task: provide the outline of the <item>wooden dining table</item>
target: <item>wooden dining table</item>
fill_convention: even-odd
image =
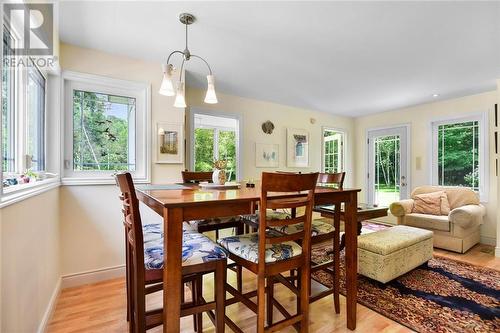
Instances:
[[[181,297],[182,283],[182,240],[183,234],[182,227],[183,221],[253,213],[254,205],[259,201],[261,193],[260,185],[258,181],[253,188],[245,187],[244,183],[239,189],[204,189],[194,184],[175,184],[160,186],[138,187],[136,191],[138,199],[163,217],[164,225],[164,249],[163,294],[163,333],[180,332]],[[357,195],[360,189],[340,189],[318,186],[315,191],[315,205],[339,204],[344,203],[345,207],[344,213],[346,245],[345,257],[346,265],[346,300],[347,328],[354,330],[356,326],[357,280]],[[275,198],[288,197],[302,195],[299,193],[268,193]]]

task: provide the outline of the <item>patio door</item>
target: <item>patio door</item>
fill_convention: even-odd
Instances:
[[[367,175],[368,181],[368,203],[381,206],[389,206],[392,202],[400,200],[408,197],[408,166],[409,160],[408,141],[408,127],[402,126],[390,128],[373,130],[368,131],[368,171]]]

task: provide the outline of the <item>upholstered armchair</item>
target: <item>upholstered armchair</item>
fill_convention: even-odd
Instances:
[[[411,195],[412,199],[402,200],[391,204],[390,209],[391,213],[398,218],[398,224],[406,225],[429,230],[434,231],[434,247],[440,248],[457,252],[463,253],[479,242],[480,238],[480,226],[486,213],[485,207],[480,204],[478,196],[475,192],[467,188],[452,188],[433,186],[423,186],[415,188]],[[449,212],[441,210],[441,215],[422,214],[415,206],[415,197],[444,190],[449,208]]]

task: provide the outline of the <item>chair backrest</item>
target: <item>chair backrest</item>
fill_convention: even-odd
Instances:
[[[314,204],[314,191],[317,183],[318,173],[299,174],[287,173],[272,173],[262,172],[261,194],[259,215],[259,265],[265,264],[265,249],[267,244],[273,244],[282,243],[288,241],[299,241],[302,245],[302,255],[308,259],[310,246],[312,209]],[[304,214],[300,216],[295,216],[289,219],[273,220],[268,220],[266,213],[267,209],[295,209],[304,207]],[[296,233],[275,237],[268,237],[266,231],[270,227],[277,227],[295,224],[297,223],[303,223],[304,229]],[[279,193],[297,193],[297,196],[286,198],[277,198],[269,197],[270,191],[274,194]]]
[[[332,184],[336,184],[340,187],[338,188],[343,188],[343,185],[345,177],[345,172],[340,172],[338,173],[319,173],[318,178],[318,183]]]
[[[121,192],[120,199],[122,200],[123,208],[125,229],[128,231],[127,240],[131,253],[129,253],[133,256],[134,268],[138,284],[142,285],[141,283],[144,279],[145,270],[144,261],[144,243],[141,218],[140,216],[139,203],[136,194],[134,185],[131,174],[129,172],[125,172],[116,175],[116,180]]]
[[[212,179],[213,171],[205,172],[197,172],[185,170],[186,171],[182,171],[183,184],[184,183],[197,183],[205,181],[212,182]]]

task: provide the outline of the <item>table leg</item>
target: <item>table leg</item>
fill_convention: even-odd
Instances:
[[[351,193],[349,202],[346,203],[345,208],[345,231],[346,247],[345,251],[346,271],[346,285],[347,293],[346,297],[347,317],[347,328],[353,331],[356,327],[356,315],[357,293],[357,232],[358,228],[357,221],[357,193]]]
[[[340,252],[341,250],[339,246],[340,221],[341,211],[340,204],[336,204],[335,209],[333,223],[335,229],[334,233],[333,242],[334,268],[333,289],[334,287],[334,305],[335,313],[340,313],[339,293],[340,275]]]
[[[180,332],[180,327],[181,292],[182,278],[182,226],[183,212],[182,208],[165,209],[164,210],[164,255],[163,288],[163,332],[167,333]]]

